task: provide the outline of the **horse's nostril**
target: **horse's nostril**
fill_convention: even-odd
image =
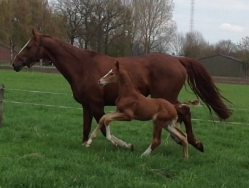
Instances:
[[[23,66],[19,65],[12,64],[13,69],[17,72],[21,70],[23,68],[21,67]]]

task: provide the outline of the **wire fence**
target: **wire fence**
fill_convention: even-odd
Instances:
[[[58,108],[69,109],[82,110],[82,108],[73,107],[67,106],[57,105],[47,104],[33,103],[17,101],[7,100],[3,100],[4,103],[8,103],[24,105],[39,106],[47,107]],[[24,90],[20,89],[8,88],[9,89],[4,88],[4,90],[10,91],[23,92],[36,93],[43,94],[60,95],[72,96],[72,94],[66,93],[62,93],[46,91],[32,90]],[[192,118],[191,120],[194,121],[200,121],[207,122],[219,123],[220,121],[213,120],[199,119]],[[241,122],[229,122],[227,121],[225,122],[230,124],[237,125],[249,125],[249,124],[248,124]],[[249,109],[243,108],[231,108],[232,110],[249,111]],[[195,107],[204,107],[201,105],[197,106]]]

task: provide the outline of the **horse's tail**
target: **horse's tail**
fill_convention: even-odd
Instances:
[[[184,67],[186,68],[188,75],[188,76],[187,80],[190,87],[193,91],[206,105],[211,113],[211,109],[213,109],[216,114],[217,114],[219,118],[224,120],[228,118],[232,115],[232,110],[231,110],[225,105],[224,101],[231,103],[231,102],[221,95],[219,90],[215,85],[212,78],[203,65],[192,58],[179,58],[179,60]]]

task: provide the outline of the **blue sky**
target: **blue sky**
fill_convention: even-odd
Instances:
[[[232,42],[237,43],[243,38],[241,37],[249,36],[249,0],[195,0],[194,9],[194,30],[201,32],[205,40],[212,44],[217,42],[221,40],[225,40],[230,39]],[[173,0],[175,5],[173,15],[173,20],[177,23],[178,32],[187,33],[190,29],[190,16],[191,0]]]

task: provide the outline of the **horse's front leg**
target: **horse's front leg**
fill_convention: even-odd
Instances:
[[[202,152],[204,152],[204,148],[202,143],[195,138],[192,128],[191,115],[190,108],[186,105],[178,105],[180,106],[176,106],[177,111],[179,120],[180,122],[183,121],[184,123],[187,135],[188,143],[195,147],[198,150]]]
[[[91,127],[92,121],[93,116],[89,107],[90,106],[84,105],[82,105],[83,109],[83,130],[82,145],[84,145],[88,139],[90,131],[91,131]]]

